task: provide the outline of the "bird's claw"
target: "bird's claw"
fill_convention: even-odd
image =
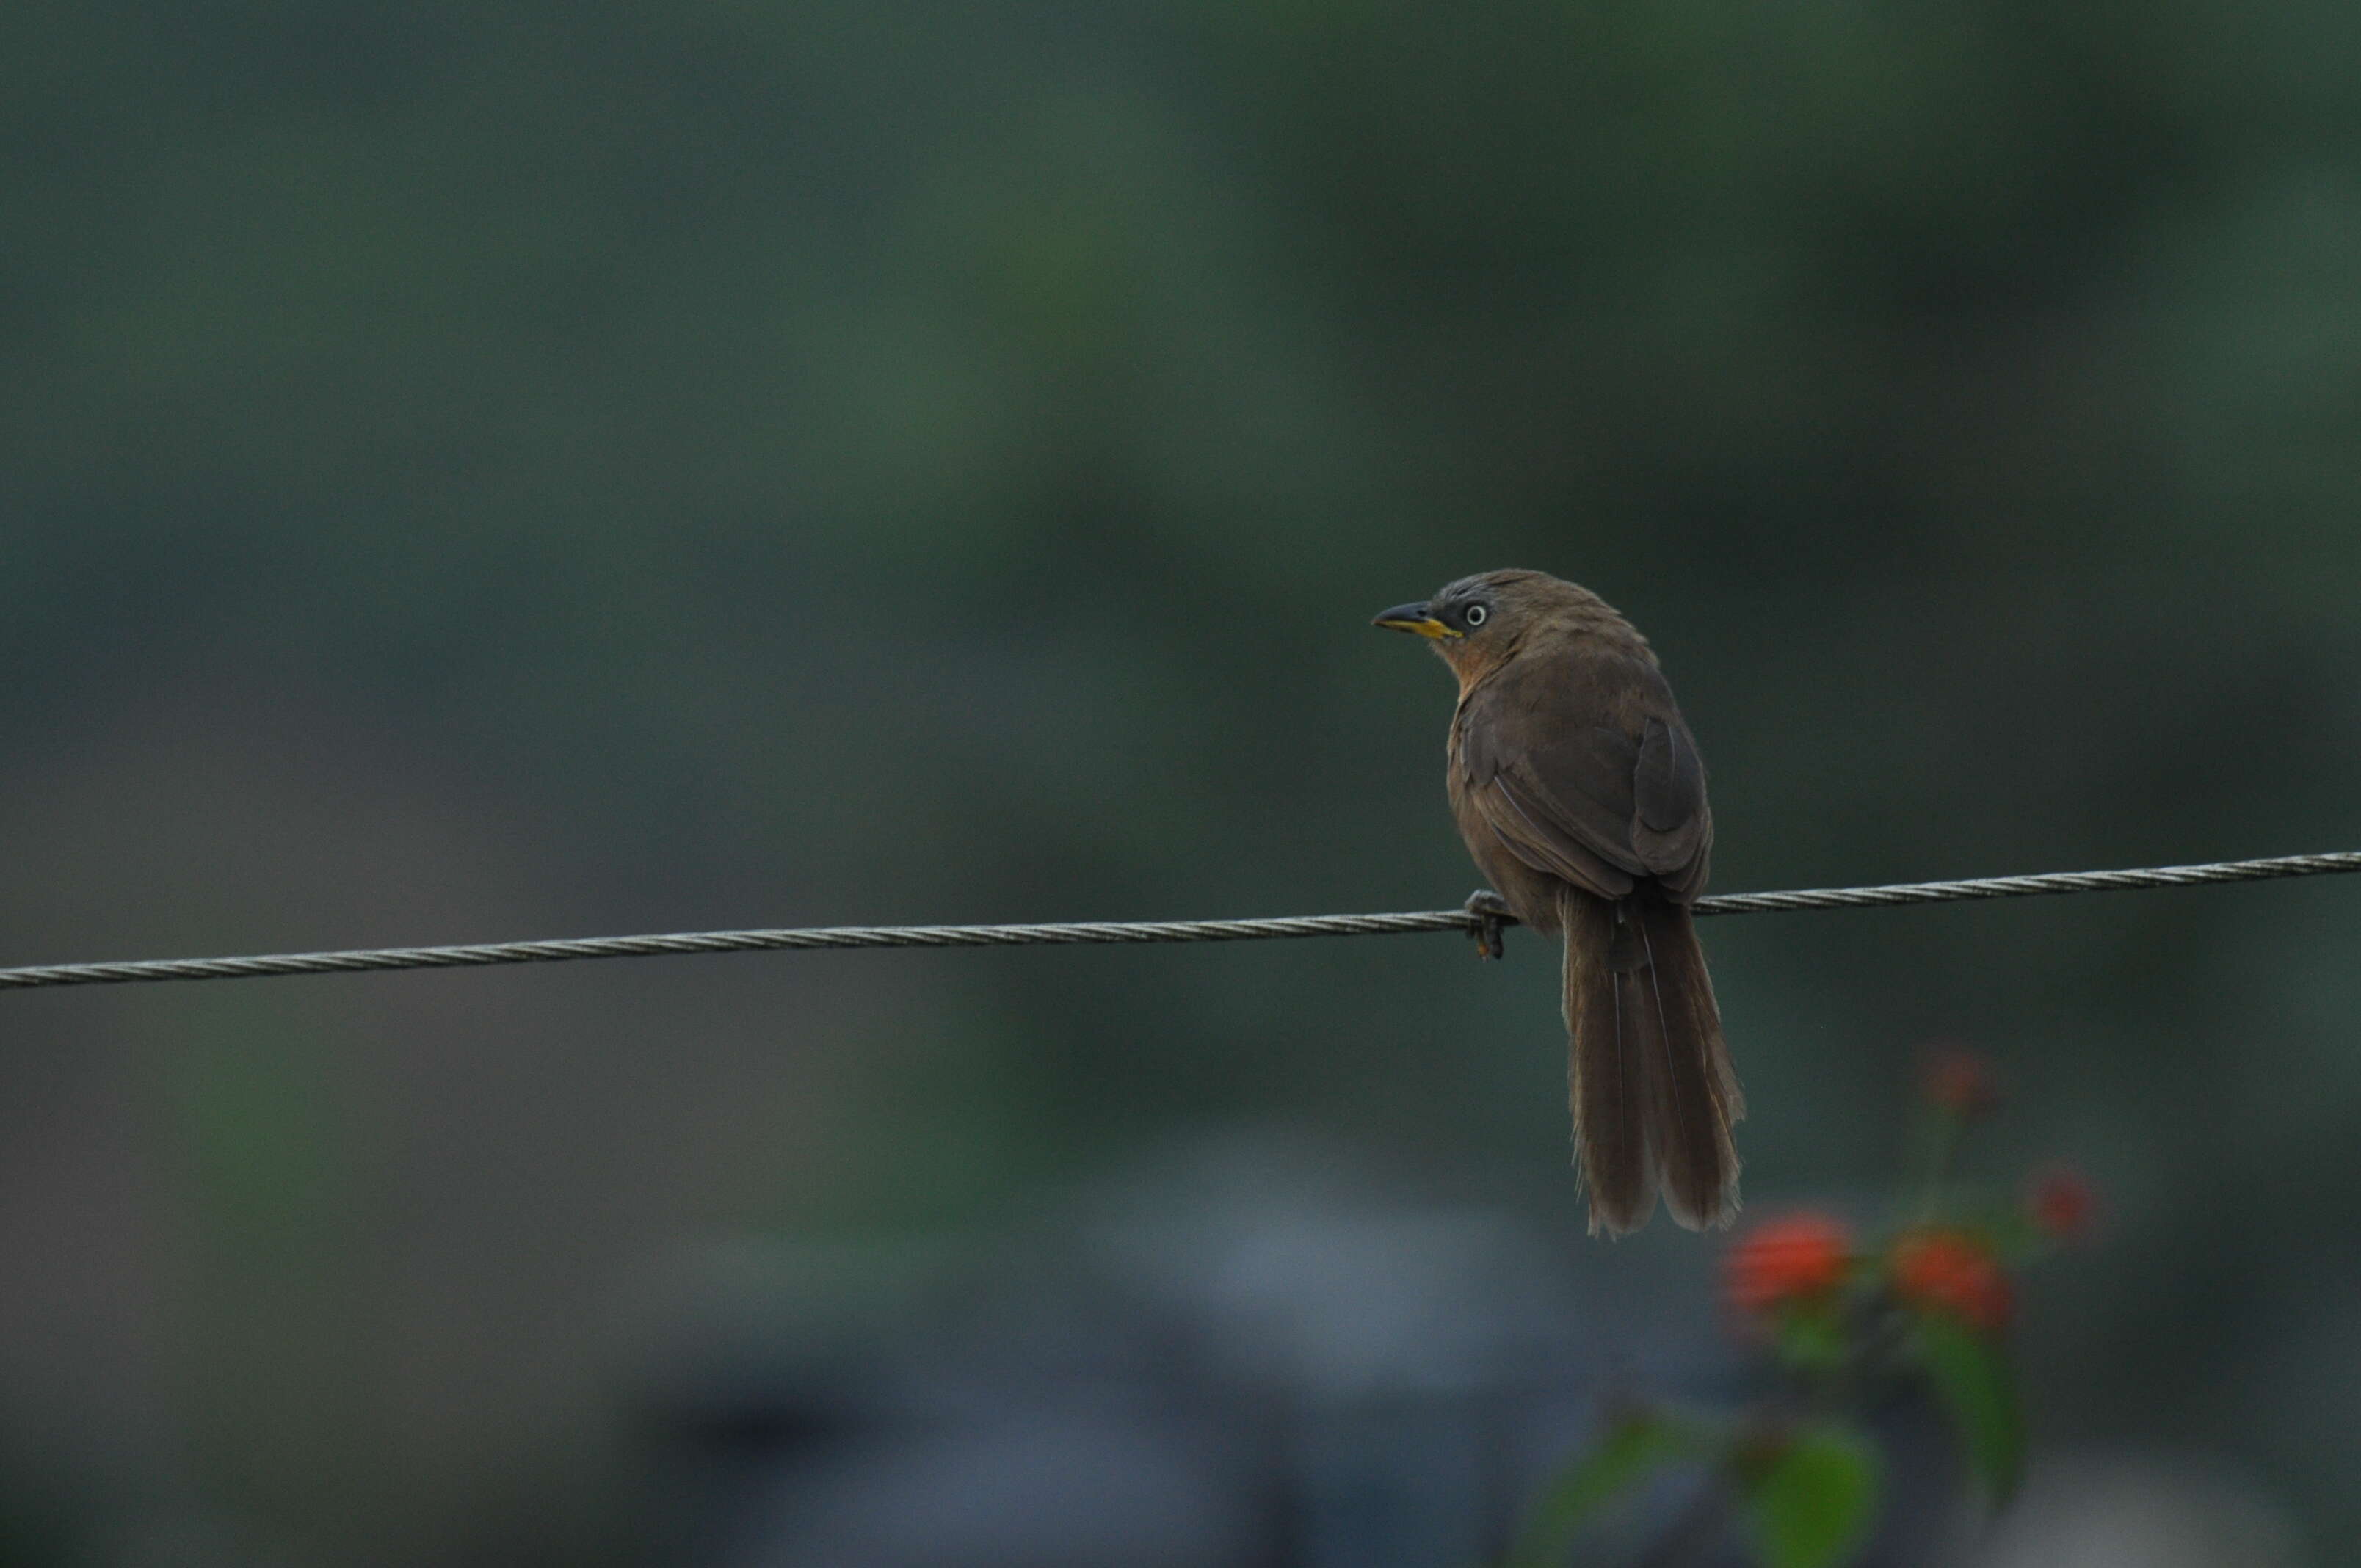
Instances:
[[[1503,933],[1506,927],[1517,923],[1515,916],[1500,895],[1487,888],[1471,894],[1462,906],[1469,917],[1471,932],[1477,945],[1480,959],[1499,959],[1504,957]]]

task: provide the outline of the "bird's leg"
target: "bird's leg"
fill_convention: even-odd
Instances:
[[[1504,957],[1503,933],[1507,925],[1516,923],[1516,918],[1504,899],[1490,888],[1471,893],[1462,906],[1470,918],[1471,932],[1477,941],[1481,959],[1499,959]]]

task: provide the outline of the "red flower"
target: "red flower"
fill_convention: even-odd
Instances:
[[[1961,1117],[1975,1117],[1995,1108],[2001,1096],[1988,1059],[1977,1053],[1956,1046],[1930,1046],[1922,1054],[1921,1084],[1923,1096],[1935,1106]]]
[[[1851,1259],[1851,1232],[1841,1221],[1822,1212],[1806,1212],[1766,1222],[1733,1243],[1725,1257],[1724,1273],[1726,1296],[1738,1310],[1750,1314],[1761,1313],[1787,1302],[1827,1294],[1841,1283]]]
[[[2093,1228],[2098,1204],[2095,1190],[2080,1170],[2060,1164],[2037,1171],[2028,1186],[2026,1206],[2036,1227],[2054,1240],[2070,1243],[2086,1239]]]
[[[1956,1230],[1928,1230],[1911,1233],[1897,1240],[1891,1258],[1895,1291],[1906,1300],[1920,1307],[1949,1313],[1971,1327],[1989,1332],[2006,1326],[2014,1305],[2010,1280],[1987,1245],[1980,1237]]]

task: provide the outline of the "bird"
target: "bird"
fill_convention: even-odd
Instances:
[[[1522,926],[1564,938],[1563,1009],[1569,1037],[1569,1101],[1590,1234],[1620,1236],[1644,1225],[1661,1198],[1675,1223],[1693,1231],[1728,1226],[1739,1208],[1739,1160],[1731,1133],[1745,1106],[1690,908],[1707,883],[1714,832],[1702,760],[1651,645],[1630,622],[1590,589],[1537,571],[1510,569],[1463,576],[1423,601],[1399,605],[1374,617],[1374,625],[1426,638],[1460,686],[1447,742],[1447,797],[1462,838],[1499,901],[1471,900],[1470,909],[1504,906]]]

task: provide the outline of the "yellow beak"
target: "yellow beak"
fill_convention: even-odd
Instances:
[[[1374,618],[1373,626],[1409,632],[1434,640],[1456,639],[1465,635],[1434,617],[1426,603],[1411,603],[1389,609]]]

